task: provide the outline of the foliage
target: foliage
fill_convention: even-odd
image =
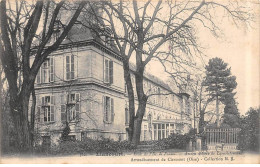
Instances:
[[[89,138],[84,139],[86,140],[80,141],[76,140],[72,141],[66,140],[68,141],[60,141],[59,145],[52,145],[50,149],[48,150],[47,150],[43,147],[39,146],[35,148],[35,154],[39,154],[60,155],[68,155],[84,153],[85,154],[115,152],[121,152],[134,151],[138,148],[135,145],[128,141],[115,141],[111,139],[105,138],[101,138],[98,140],[91,139]],[[142,141],[141,144],[144,145],[148,145],[152,146],[152,150],[176,149],[186,149],[187,146],[189,142],[194,136],[195,135],[191,133],[183,135],[179,134],[173,134],[171,135],[167,138],[155,141]]]
[[[194,135],[190,133],[188,134],[183,135],[179,134],[171,134],[168,138],[160,139],[162,140],[150,141],[142,141],[141,144],[144,145],[151,145],[154,147],[151,149],[156,150],[173,149],[186,149],[187,145]]]
[[[10,106],[10,112],[14,123],[16,139],[14,145],[21,152],[26,152],[31,150],[33,137],[34,125],[32,120],[30,126],[28,118],[29,112],[29,105],[30,95],[33,93],[36,76],[42,64],[52,52],[56,51],[67,36],[87,2],[83,1],[79,2],[74,13],[69,19],[62,20],[59,15],[62,15],[61,11],[70,6],[69,2],[62,1],[58,2],[50,1],[43,1],[39,0],[35,1],[17,1],[13,3],[2,0],[0,3],[0,27],[1,31],[0,40],[0,54],[1,63],[4,69],[6,79],[8,83],[8,89],[10,96],[9,102]],[[57,24],[62,24],[59,33],[55,31]],[[35,115],[33,108],[31,115]],[[34,59],[32,60],[32,54],[34,55]],[[51,40],[53,43],[49,44]]]
[[[254,109],[255,108],[250,108],[246,115],[241,121],[241,130],[239,134],[239,138],[238,149],[242,150],[253,151],[260,151],[259,148],[260,146],[259,141],[260,143],[260,138],[259,134],[260,130],[259,126],[260,108]]]
[[[223,124],[229,125],[231,128],[236,128],[240,127],[240,114],[239,114],[236,102],[233,96],[231,95],[226,95],[224,101],[225,106],[224,110],[223,121],[222,125]]]
[[[224,9],[234,22],[245,22],[251,18],[246,11],[242,11],[239,3],[228,5],[220,3],[207,1],[164,1],[160,0],[157,2],[147,1],[141,2],[133,1],[133,3],[129,2],[121,1],[117,3],[113,3],[110,1],[104,1],[103,10],[112,31],[117,48],[123,58],[124,72],[129,101],[129,113],[130,117],[128,134],[129,140],[136,144],[140,142],[141,125],[147,101],[154,93],[145,93],[143,87],[143,82],[144,70],[147,64],[152,60],[156,59],[163,65],[164,69],[177,84],[181,81],[186,82],[185,75],[190,74],[188,69],[196,67],[195,59],[203,55],[198,42],[196,34],[197,28],[196,24],[200,23],[216,37],[219,32],[219,28],[212,16],[215,8],[220,8]],[[138,108],[135,113],[134,92],[133,85],[130,76],[129,62],[131,55],[135,55],[136,76],[135,74],[136,91],[138,102]],[[142,120],[135,122],[133,120]],[[167,47],[170,49],[165,49]]]
[[[72,141],[68,141],[70,140],[64,141],[60,141],[59,145],[55,145],[51,147],[48,151],[44,150],[44,148],[40,147],[39,146],[36,150],[37,153],[45,153],[55,155],[63,155],[76,154],[85,153],[114,152],[118,152],[127,151],[135,149],[135,146],[130,143],[131,142],[125,141],[115,141],[111,139],[103,138],[96,140],[88,138],[87,138],[83,141],[76,140]]]
[[[204,68],[206,68],[206,77],[204,83],[204,84],[207,88],[206,89],[209,93],[209,95],[213,98],[219,97],[221,102],[225,100],[225,96],[230,95],[236,87],[237,85],[236,78],[235,76],[231,76],[231,68],[227,68],[227,65],[229,64],[226,63],[221,59],[217,57],[215,58],[210,59],[208,65]]]
[[[61,139],[63,141],[67,141],[68,140],[68,136],[71,130],[69,126],[68,122],[66,122],[65,127],[62,132]]]
[[[217,126],[219,126],[219,101],[225,104],[226,112],[235,113],[234,112],[238,113],[237,109],[236,111],[236,106],[234,98],[235,93],[233,91],[236,87],[237,86],[236,77],[231,75],[231,68],[227,68],[228,64],[226,63],[221,59],[217,57],[215,58],[210,59],[208,65],[204,68],[206,68],[206,76],[203,85],[206,86],[206,90],[211,98],[212,99],[216,100],[216,104]],[[227,123],[230,117],[230,121],[231,120],[235,121],[237,119],[231,119],[232,117],[228,116],[229,113],[226,113],[225,118],[227,118],[228,120],[225,120],[225,123]],[[235,123],[234,126],[238,122],[233,122],[231,123]],[[229,103],[232,101],[234,103]]]

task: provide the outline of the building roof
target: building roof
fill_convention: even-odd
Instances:
[[[72,29],[68,35],[70,40],[75,41],[73,42],[78,42],[86,40],[90,40],[90,39],[98,42],[99,43],[103,43],[103,42],[96,32],[92,31],[88,28],[82,26],[81,28],[77,27],[75,27]],[[178,95],[177,93],[173,92],[169,85],[162,80],[146,71],[144,73],[144,77],[154,83],[171,92],[177,95]],[[111,41],[111,50],[113,50],[116,54],[120,55],[119,51],[114,42],[115,41]],[[129,64],[130,70],[134,71],[136,70],[135,65],[135,64],[130,62]],[[68,43],[72,41],[67,40],[63,42],[65,43],[64,44],[68,42]]]
[[[176,93],[170,88],[170,86],[162,80],[155,76],[151,74],[146,71],[144,73],[144,78],[145,78],[150,81],[154,83],[159,86],[160,86],[165,89],[171,92],[172,93],[174,93],[176,95],[180,95]],[[130,70],[135,71],[136,69],[135,64],[130,62],[129,64]]]
[[[120,53],[113,40],[110,41],[110,47],[108,47],[103,44],[104,42],[101,37],[103,35],[107,35],[106,30],[107,32],[106,26],[102,31],[104,32],[100,33],[99,33],[92,28],[93,29],[89,29],[87,21],[85,24],[75,24],[69,32],[67,36],[63,41],[58,50],[63,49],[70,48],[68,47],[82,46],[93,45],[98,48],[107,53],[116,57],[117,59],[122,60],[121,57]],[[172,90],[169,85],[162,80],[146,71],[144,73],[144,77],[157,85],[175,94],[175,95],[179,95]],[[130,70],[135,71],[136,69],[134,64],[130,62],[129,64]],[[98,28],[96,28],[100,30],[102,29]]]

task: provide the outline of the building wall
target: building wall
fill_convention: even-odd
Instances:
[[[78,103],[80,107],[80,116],[78,120],[69,122],[69,124],[71,131],[70,135],[75,135],[76,140],[81,140],[85,137],[88,137],[96,139],[102,137],[111,138],[115,140],[123,140],[127,139],[127,125],[125,108],[126,110],[128,103],[127,94],[124,81],[122,62],[114,57],[105,53],[93,46],[85,46],[76,48],[58,51],[51,55],[54,61],[54,71],[55,75],[54,82],[46,83],[35,83],[37,102],[36,107],[42,112],[41,105],[42,97],[48,95],[54,97],[54,121],[49,122],[47,123],[41,120],[41,114],[36,115],[36,132],[42,136],[50,136],[52,143],[57,143],[64,128],[64,124],[61,120],[62,104],[62,95],[66,97],[69,94],[80,94],[80,99]],[[160,85],[145,77],[144,88],[148,95],[157,92],[170,95],[157,95],[149,97],[142,127],[142,132],[143,132],[153,125],[150,124],[155,121],[168,124],[169,122],[177,124],[176,125],[174,132],[186,133],[188,129],[178,130],[177,123],[183,120],[186,120],[185,124],[189,126],[189,114],[182,105],[189,99],[172,92]],[[104,121],[105,117],[104,110],[104,97],[106,96],[112,98],[114,105],[114,120],[110,123]],[[66,81],[66,65],[66,56],[72,54],[75,56],[75,73],[76,79]],[[104,82],[104,65],[105,59],[113,61],[113,84],[108,84]],[[150,140],[155,139],[151,136],[154,134],[149,132],[148,135],[141,134],[141,140]],[[152,122],[148,122],[148,115],[152,116]],[[134,84],[134,77],[132,74],[132,81]],[[39,139],[39,143],[41,143],[42,139]],[[136,109],[138,104],[136,100]]]

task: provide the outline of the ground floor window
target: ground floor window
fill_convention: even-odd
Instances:
[[[147,125],[144,125],[144,141],[148,140],[147,127]]]
[[[174,133],[174,124],[168,123],[157,123],[153,124],[153,140],[159,140],[164,138],[168,138],[170,134]]]

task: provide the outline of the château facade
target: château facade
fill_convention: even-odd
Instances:
[[[35,85],[36,99],[36,113],[35,130],[39,137],[39,143],[57,143],[67,122],[71,130],[69,135],[71,139],[82,140],[86,138],[98,139],[102,137],[109,138],[116,140],[126,140],[129,123],[128,104],[128,100],[124,77],[122,59],[110,39],[109,40],[110,32],[108,28],[99,39],[89,29],[76,25],[71,31],[68,36],[69,40],[65,40],[58,50],[51,54],[48,58],[42,65],[37,77]],[[156,140],[166,138],[172,133],[188,133],[192,125],[192,109],[190,99],[188,93],[176,93],[164,82],[146,72],[144,80],[144,89],[146,93],[169,94],[167,95],[154,95],[149,97],[142,125],[141,140]],[[132,82],[135,89],[134,75],[132,72]],[[135,67],[131,65],[133,71]],[[138,103],[136,97],[136,107]]]

